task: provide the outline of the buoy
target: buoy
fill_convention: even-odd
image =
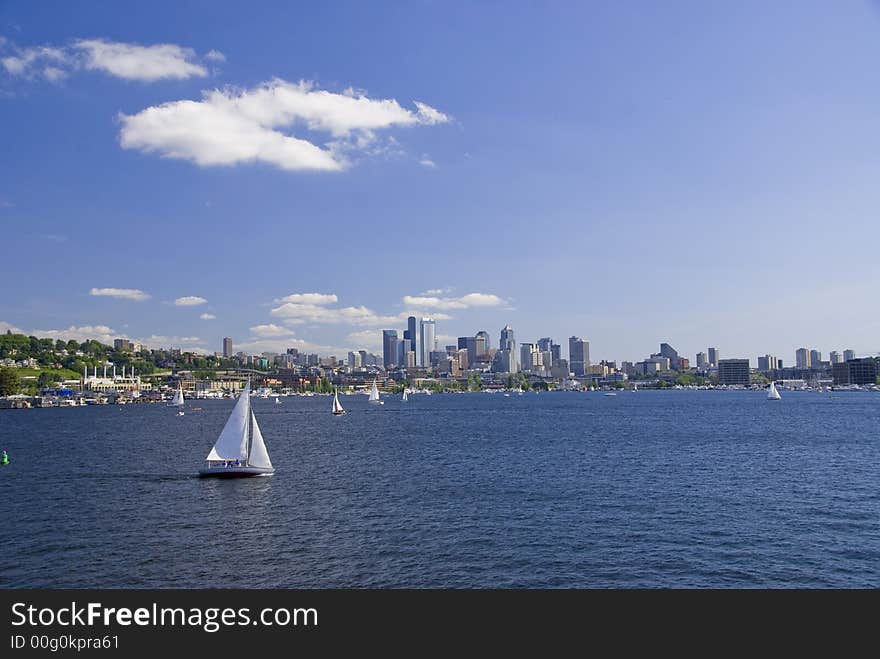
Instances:
[[[6,452],[7,451],[2,451],[2,454],[0,454],[0,465],[4,466],[9,464],[9,458]]]

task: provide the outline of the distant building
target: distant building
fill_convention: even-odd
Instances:
[[[422,318],[420,322],[420,332],[419,339],[422,358],[418,365],[423,366],[429,366],[431,363],[431,353],[436,349],[435,340],[435,321],[431,318]]]
[[[118,351],[132,351],[134,348],[134,344],[130,341],[126,339],[114,339],[114,349]]]
[[[766,372],[770,371],[775,370],[779,367],[777,358],[773,356],[769,355],[761,356],[757,357],[758,370],[762,372]]]
[[[674,369],[679,369],[679,356],[676,350],[668,343],[660,343],[660,350],[659,354],[663,357],[669,359],[669,368]]]
[[[518,372],[518,355],[514,332],[511,326],[508,324],[501,330],[499,347],[501,351],[509,353],[501,358],[507,367],[507,372],[514,373]]]
[[[587,367],[590,365],[589,348],[589,342],[572,335],[569,339],[569,367],[572,373],[577,377],[585,376]]]
[[[796,368],[801,369],[811,369],[811,355],[810,351],[806,348],[799,348],[796,352]]]
[[[850,361],[856,358],[854,350],[850,349],[847,349],[843,351],[843,362]]]
[[[810,350],[810,367],[815,369],[821,367],[822,357],[820,351],[814,350]]]
[[[720,357],[718,349],[711,346],[708,350],[708,360],[710,368],[718,368],[719,359]]]
[[[842,355],[837,351],[831,351],[829,357],[830,357],[830,361],[832,365],[845,361]]]
[[[852,359],[845,362],[834,364],[833,369],[833,381],[835,385],[856,385],[875,384],[877,376],[877,364],[873,358],[863,358],[861,359]]]
[[[537,345],[532,343],[524,343],[520,345],[520,367],[523,372],[534,372],[535,360],[534,355],[538,354],[537,349]]]
[[[383,330],[383,364],[386,370],[393,368],[397,365],[398,347],[398,338],[396,330]]]
[[[416,365],[419,365],[421,350],[419,341],[420,337],[417,326],[417,318],[411,315],[407,320],[407,329],[404,335],[404,339],[410,338],[411,343],[410,350],[415,353],[415,361]]]
[[[719,383],[725,385],[739,385],[748,386],[750,383],[750,367],[748,359],[727,359],[723,360],[719,360],[718,367]]]
[[[225,337],[222,342],[223,352],[223,356],[228,359],[233,357],[233,345],[231,337]]]
[[[490,341],[489,334],[485,331],[479,331],[475,336],[475,361],[485,361],[487,358],[488,352],[490,348]]]
[[[705,370],[708,366],[706,353],[702,352],[698,352],[696,356],[696,366],[698,370]]]
[[[682,371],[687,371],[690,367],[689,359],[684,357],[679,357],[678,369]]]

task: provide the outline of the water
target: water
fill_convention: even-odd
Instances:
[[[369,407],[365,397],[342,397],[348,416],[331,417],[329,397],[253,401],[277,473],[272,478],[217,480],[193,477],[231,411],[232,401],[198,401],[203,409],[178,418],[169,407],[138,405],[0,412],[0,447],[9,450],[13,464],[0,468],[2,587],[880,587],[880,395],[867,393],[791,393],[776,403],[755,392],[644,391],[607,397],[598,392],[513,395],[415,395],[406,404],[389,397],[382,408]]]

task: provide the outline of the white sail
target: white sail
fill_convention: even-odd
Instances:
[[[209,461],[232,460],[246,460],[248,453],[248,420],[250,413],[250,383],[248,383],[239,398],[219,437],[205,460]]]
[[[182,385],[180,382],[178,389],[175,393],[171,404],[174,406],[184,406],[184,398],[182,389]]]
[[[369,397],[369,402],[375,402],[380,400],[379,394],[377,386],[377,381],[374,377]]]
[[[259,427],[256,418],[251,411],[251,417],[252,435],[250,452],[247,463],[251,466],[265,468],[273,468]]]
[[[335,389],[333,402],[332,407],[332,412],[334,413],[345,412],[339,401],[338,396],[338,390]]]
[[[768,391],[767,398],[771,400],[777,400],[781,399],[781,396],[776,388],[775,383],[771,381]]]
[[[402,400],[405,401],[407,401],[408,400],[407,389],[404,389],[403,392]]]

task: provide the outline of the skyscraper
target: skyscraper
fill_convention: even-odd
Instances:
[[[830,351],[830,361],[832,365],[838,363],[842,363],[843,359],[842,355],[837,351]]]
[[[822,359],[821,352],[816,350],[810,350],[810,363],[812,368],[820,368]]]
[[[589,342],[572,335],[569,339],[569,366],[573,375],[583,377],[586,373],[586,369],[590,366],[589,349]]]
[[[415,361],[416,365],[419,365],[419,357],[421,353],[419,340],[420,340],[416,317],[410,316],[407,320],[407,328],[404,338],[409,338],[411,341],[410,349],[416,354]]]
[[[806,348],[800,348],[796,350],[796,368],[801,369],[811,369],[810,351]]]
[[[700,352],[696,356],[696,365],[698,370],[703,370],[707,368],[707,358],[706,353]]]
[[[844,362],[849,361],[855,359],[855,354],[854,350],[850,349],[845,349],[843,352],[843,358]]]
[[[394,368],[397,364],[398,341],[397,330],[383,330],[383,362],[385,369],[389,369]]]
[[[475,335],[476,345],[476,356],[478,360],[485,360],[490,347],[490,337],[487,331],[480,331]]]
[[[435,321],[430,318],[422,318],[420,322],[420,333],[419,337],[421,356],[421,360],[418,365],[423,366],[430,366],[431,362],[431,354],[435,349]]]
[[[233,355],[233,346],[231,337],[225,337],[222,342],[223,350],[223,354],[224,358],[231,358]]]
[[[518,364],[518,356],[516,343],[513,328],[508,324],[501,330],[499,347],[501,351],[508,353],[502,358],[502,362],[509,372],[515,373],[519,371]]]
[[[680,369],[679,356],[676,350],[669,344],[664,342],[660,344],[660,355],[665,358],[669,359],[670,368],[676,370]]]
[[[709,367],[714,368],[718,368],[719,356],[718,349],[713,347],[708,347],[708,363]]]

